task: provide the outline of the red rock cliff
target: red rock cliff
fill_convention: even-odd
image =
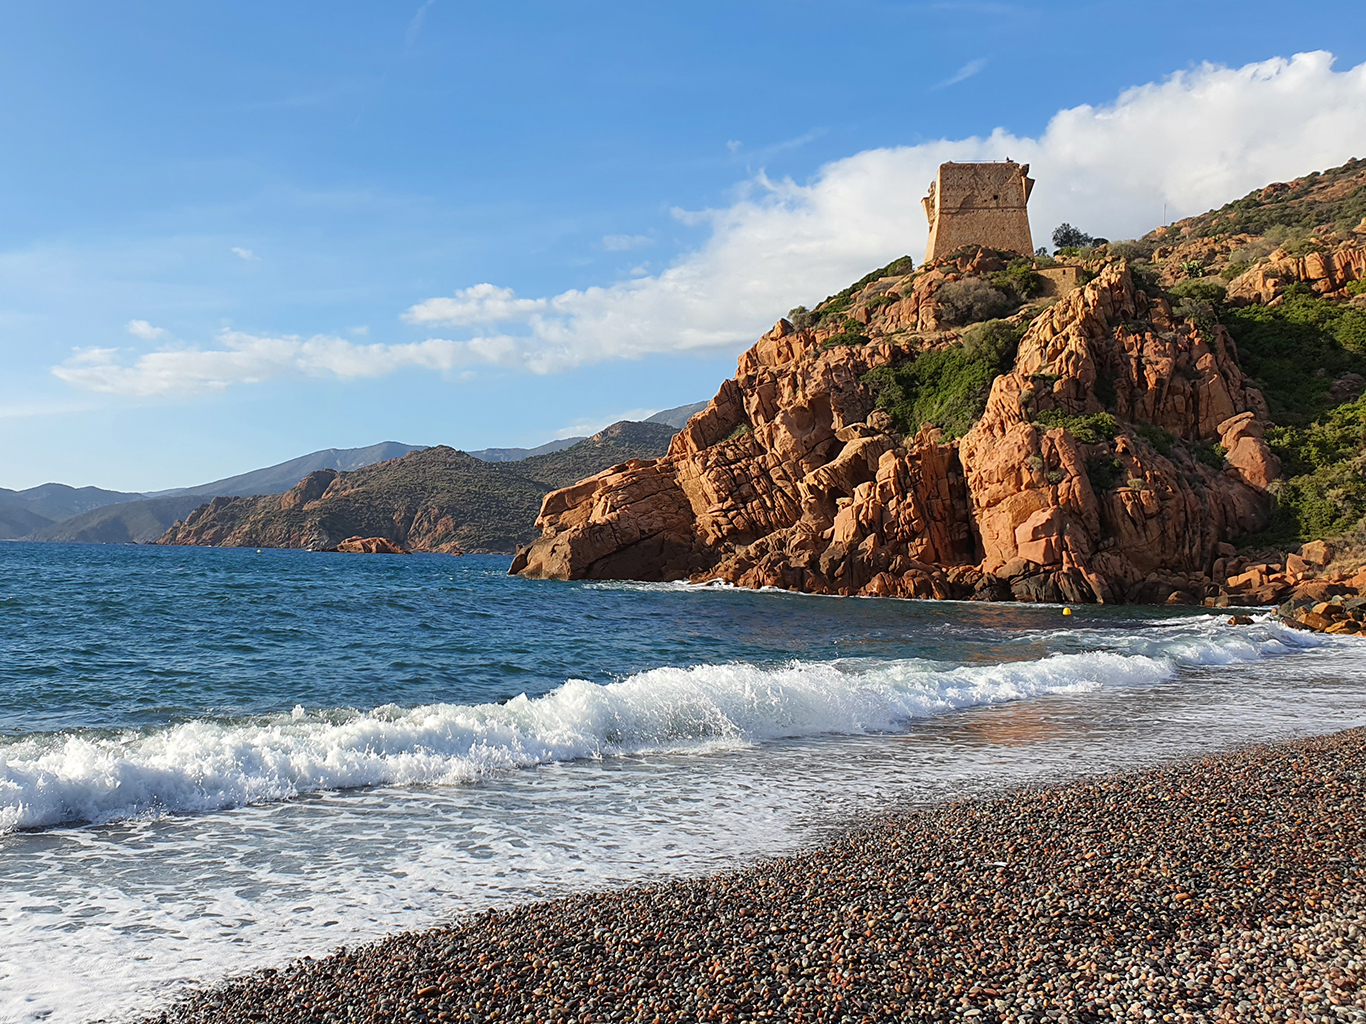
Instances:
[[[822,348],[830,330],[797,330],[785,319],[740,358],[737,373],[678,435],[664,458],[629,462],[546,496],[538,522],[543,535],[516,555],[512,573],[570,579],[719,580],[750,587],[773,586],[816,593],[1056,600],[1162,600],[1175,591],[1200,593],[1233,536],[1263,527],[1268,506],[1265,486],[1280,470],[1262,439],[1266,404],[1240,371],[1232,341],[1221,326],[1197,326],[1137,290],[1123,261],[1118,261],[1034,319],[1021,341],[1012,371],[995,379],[983,416],[963,439],[946,444],[931,426],[909,436],[898,434],[862,379],[871,368],[901,363],[958,339],[938,329],[933,289],[980,267],[941,265],[916,277],[872,282],[857,297],[848,317],[867,325],[867,345]],[[1071,416],[1100,413],[1109,406],[1121,426],[1118,434],[1084,443],[1065,428],[1039,426],[1040,414]],[[1217,442],[1228,450],[1227,465],[1216,470],[1188,453]],[[1171,441],[1164,456],[1136,428]]]

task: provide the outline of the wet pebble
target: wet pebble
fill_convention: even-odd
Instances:
[[[1141,773],[1108,777],[879,820],[818,850],[763,862],[738,872],[579,896],[477,915],[452,927],[401,934],[375,944],[235,979],[186,997],[152,1020],[188,1024],[251,1020],[288,1022],[435,1021],[488,1022],[880,1021],[1312,1021],[1366,1023],[1366,731],[1358,728],[1328,737],[1242,751]]]

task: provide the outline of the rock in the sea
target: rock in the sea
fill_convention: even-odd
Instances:
[[[382,537],[367,537],[353,536],[338,544],[334,551],[347,553],[384,554],[395,554],[406,555],[412,553],[406,549]]]

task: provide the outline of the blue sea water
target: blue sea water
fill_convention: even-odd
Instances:
[[[808,846],[870,812],[1366,723],[1363,641],[1296,634],[1262,616],[1252,627],[1229,627],[1224,616],[1162,609],[1019,606],[828,598],[712,587],[508,579],[505,557],[319,555],[302,551],[0,544],[0,1021],[120,1019],[172,999],[179,987],[445,920],[480,907],[679,872],[703,872]]]

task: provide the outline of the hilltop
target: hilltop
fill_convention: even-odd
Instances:
[[[543,534],[515,558],[513,572],[566,578],[711,579],[824,593],[1049,600],[1270,602],[1318,569],[1284,554],[1308,540],[1356,529],[1366,513],[1366,398],[1366,163],[1354,162],[1262,190],[1220,209],[1134,239],[1041,257],[968,246],[920,268],[902,256],[814,306],[795,308],[740,358],[736,376],[678,433],[665,458],[612,469],[548,496],[538,522]]]
[[[564,483],[632,459],[662,455],[675,431],[664,425],[622,421],[563,450],[511,462],[487,462],[446,446],[435,446],[349,472],[324,469],[311,472],[285,494],[218,498],[198,505],[156,541],[163,544],[329,549],[350,536],[382,537],[411,550],[446,552],[510,552],[534,535],[534,522],[544,494]]]

